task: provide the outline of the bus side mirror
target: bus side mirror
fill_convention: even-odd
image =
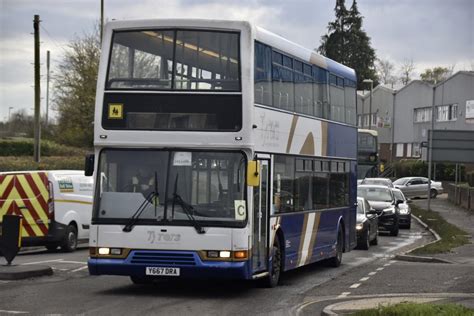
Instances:
[[[247,185],[249,186],[258,187],[260,183],[260,175],[259,173],[260,169],[260,165],[258,161],[252,160],[254,161],[249,161],[247,165]]]
[[[89,154],[85,156],[85,176],[92,176],[94,171],[94,167],[95,155],[93,154]]]

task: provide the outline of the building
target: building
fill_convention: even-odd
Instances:
[[[460,71],[438,84],[434,85],[418,80],[412,81],[398,91],[382,86],[377,86],[372,92],[372,106],[370,112],[370,92],[358,93],[357,103],[358,126],[362,128],[371,128],[379,132],[379,154],[382,161],[390,161],[404,159],[426,159],[426,149],[420,145],[427,140],[428,132],[432,127],[432,118],[434,116],[433,129],[460,130],[474,130],[474,71]]]
[[[385,86],[379,85],[372,92],[372,106],[371,101],[370,91],[362,94],[358,93],[357,105],[358,117],[358,128],[372,129],[377,131],[379,136],[378,140],[379,146],[379,156],[382,161],[391,161],[392,128],[393,106],[394,97],[396,91]]]
[[[421,158],[426,161],[426,148],[421,149],[421,143],[428,140],[428,131],[432,128],[436,130],[474,130],[474,72],[460,71],[435,86],[417,80],[412,82],[397,92],[395,97],[394,134],[395,159],[414,158]]]

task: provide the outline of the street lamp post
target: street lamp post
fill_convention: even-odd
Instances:
[[[372,129],[372,102],[373,84],[373,80],[371,79],[365,79],[364,78],[363,83],[370,83],[370,92],[369,109],[369,129]]]
[[[9,123],[11,119],[11,110],[15,107],[9,107],[8,118]]]

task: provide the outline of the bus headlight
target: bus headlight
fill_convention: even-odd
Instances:
[[[219,253],[219,257],[222,258],[230,258],[231,254],[231,252],[229,251],[220,251]]]
[[[99,255],[109,255],[110,253],[110,248],[99,248],[98,251]]]

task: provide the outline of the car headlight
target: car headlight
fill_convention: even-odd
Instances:
[[[356,230],[360,230],[363,229],[363,225],[364,224],[360,223],[356,225]]]
[[[391,215],[395,213],[395,210],[392,208],[385,208],[387,209],[383,209],[383,214],[386,215]]]
[[[400,209],[400,214],[404,214],[405,215],[409,213],[408,210],[409,209]]]

